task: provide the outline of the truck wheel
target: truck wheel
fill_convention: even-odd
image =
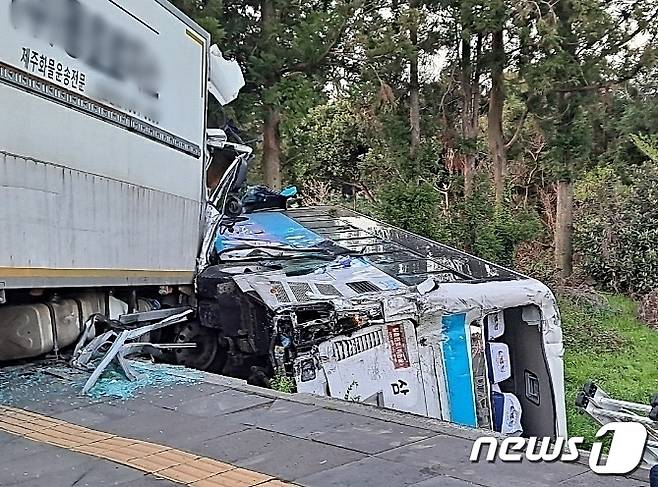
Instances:
[[[214,362],[217,356],[219,347],[217,331],[209,328],[203,327],[196,321],[192,321],[185,324],[179,331],[175,339],[175,343],[195,343],[197,348],[175,349],[176,362],[180,365],[201,370],[208,370]]]

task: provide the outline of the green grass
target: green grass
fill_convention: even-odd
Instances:
[[[566,395],[569,436],[584,436],[589,445],[599,426],[592,420],[578,411],[574,404],[575,397],[585,381],[592,380],[601,386],[614,398],[640,402],[648,404],[652,395],[658,391],[658,333],[640,322],[636,317],[636,303],[628,298],[617,296],[608,296],[609,306],[597,307],[586,304],[577,304],[568,299],[560,299],[560,306],[566,351],[565,355]]]
[[[296,393],[296,385],[294,379],[285,375],[285,373],[278,371],[272,379],[271,378],[270,384],[273,390],[286,393]]]

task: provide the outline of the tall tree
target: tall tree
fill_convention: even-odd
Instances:
[[[535,107],[541,118],[550,150],[550,171],[554,178],[557,198],[555,245],[555,266],[562,276],[567,278],[572,272],[573,182],[582,170],[592,163],[593,140],[590,108],[595,105],[601,93],[634,77],[656,61],[652,44],[657,34],[658,4],[657,0],[558,0],[538,7],[535,1],[521,4],[520,12],[527,27],[521,37],[526,58],[521,71],[535,100],[541,101]]]
[[[507,149],[503,129],[503,121],[505,98],[505,69],[506,61],[505,38],[506,6],[503,0],[491,1],[492,14],[491,19],[490,59],[491,87],[489,93],[488,122],[487,126],[489,149],[492,160],[496,203],[499,207],[502,204],[505,186],[505,177],[507,166]]]
[[[243,99],[252,105],[243,112],[254,116],[246,122],[261,132],[263,141],[261,166],[265,183],[274,188],[280,188],[282,155],[280,125],[286,114],[283,108],[282,93],[290,84],[290,77],[302,76],[307,83],[319,83],[318,92],[322,89],[324,68],[332,60],[350,22],[354,20],[361,6],[360,0],[340,0],[331,3],[323,0],[225,0],[221,3],[217,0],[175,0],[176,4],[204,25],[214,27],[212,33],[223,36],[220,40],[223,50],[240,62],[246,74],[246,85]],[[238,103],[242,108],[245,103]]]
[[[438,15],[442,17],[443,44],[449,63],[450,76],[455,78],[456,84],[459,88],[460,99],[460,115],[458,152],[461,160],[464,183],[464,195],[468,198],[473,195],[477,165],[477,149],[480,130],[480,119],[482,112],[483,77],[486,66],[485,51],[489,25],[488,19],[489,13],[488,2],[483,0],[441,0]]]
[[[263,103],[263,127],[262,166],[264,182],[268,186],[274,189],[281,189],[281,156],[280,133],[281,113],[276,101],[269,99]],[[280,14],[275,7],[275,0],[260,0],[260,41],[258,46],[262,56],[268,56],[278,41],[277,36],[280,25]],[[272,90],[280,78],[279,72],[281,67],[274,71],[260,73],[260,80],[264,89]]]
[[[409,60],[410,70],[409,91],[410,131],[411,135],[410,150],[411,159],[415,159],[421,138],[420,127],[420,88],[419,65],[419,40],[418,36],[419,24],[419,0],[410,0],[410,15],[409,38],[411,46]]]
[[[461,53],[459,61],[460,65],[460,72],[459,79],[463,100],[462,115],[461,119],[462,127],[464,190],[464,194],[467,198],[473,195],[477,157],[477,143],[479,128],[481,93],[481,78],[480,63],[482,54],[483,36],[481,32],[470,34],[467,23],[462,25]]]

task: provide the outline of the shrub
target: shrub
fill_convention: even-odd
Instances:
[[[441,230],[441,216],[439,210],[439,196],[432,186],[427,184],[394,183],[383,191],[378,211],[382,219],[391,224],[412,232],[431,238],[440,238]]]
[[[605,168],[596,170],[596,174],[585,179],[576,192],[578,206],[574,242],[584,269],[601,287],[618,292],[647,293],[658,286],[658,165],[648,161],[641,167],[633,171],[630,186],[624,185],[614,172]]]
[[[509,266],[513,265],[514,250],[519,243],[538,238],[542,231],[540,219],[535,212],[524,210],[516,210],[506,206],[496,208],[489,186],[485,183],[480,184],[474,195],[462,202],[453,204],[447,211],[442,211],[439,193],[429,184],[398,183],[390,186],[382,195],[379,211],[382,218],[392,224],[464,250],[490,261]]]

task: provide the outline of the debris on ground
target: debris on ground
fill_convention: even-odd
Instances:
[[[19,407],[27,407],[37,404],[45,405],[69,401],[71,408],[81,407],[92,401],[104,398],[127,400],[133,398],[143,389],[165,390],[176,385],[198,383],[203,381],[203,373],[180,366],[131,361],[131,366],[138,374],[137,380],[129,380],[115,363],[106,368],[87,396],[81,395],[80,391],[88,378],[88,373],[73,368],[60,360],[45,360],[40,362],[4,368],[0,369],[0,383],[12,384],[12,387],[0,387],[0,404]]]
[[[90,317],[85,324],[85,329],[76,346],[70,363],[72,367],[83,370],[92,370],[91,374],[81,389],[83,394],[89,393],[108,367],[113,367],[114,372],[121,372],[124,377],[132,381],[138,381],[140,373],[132,368],[130,361],[127,357],[143,353],[154,353],[158,350],[177,348],[194,348],[197,344],[156,344],[143,341],[143,337],[148,336],[151,332],[183,322],[193,313],[193,309],[175,308],[173,309],[129,314],[120,316],[120,322],[113,323],[118,329],[113,329],[110,322],[110,327],[100,334],[96,331],[97,321],[107,325],[107,319],[97,320],[97,315]],[[127,325],[141,322],[153,322],[145,326],[125,327]]]
[[[130,381],[115,363],[106,369],[99,379],[89,392],[90,396],[95,399],[106,397],[111,397],[119,399],[131,399],[139,390],[147,387],[153,389],[163,389],[176,384],[188,384],[200,382],[203,377],[203,373],[180,366],[157,364],[142,362],[133,362],[132,367],[138,374],[137,379]]]

